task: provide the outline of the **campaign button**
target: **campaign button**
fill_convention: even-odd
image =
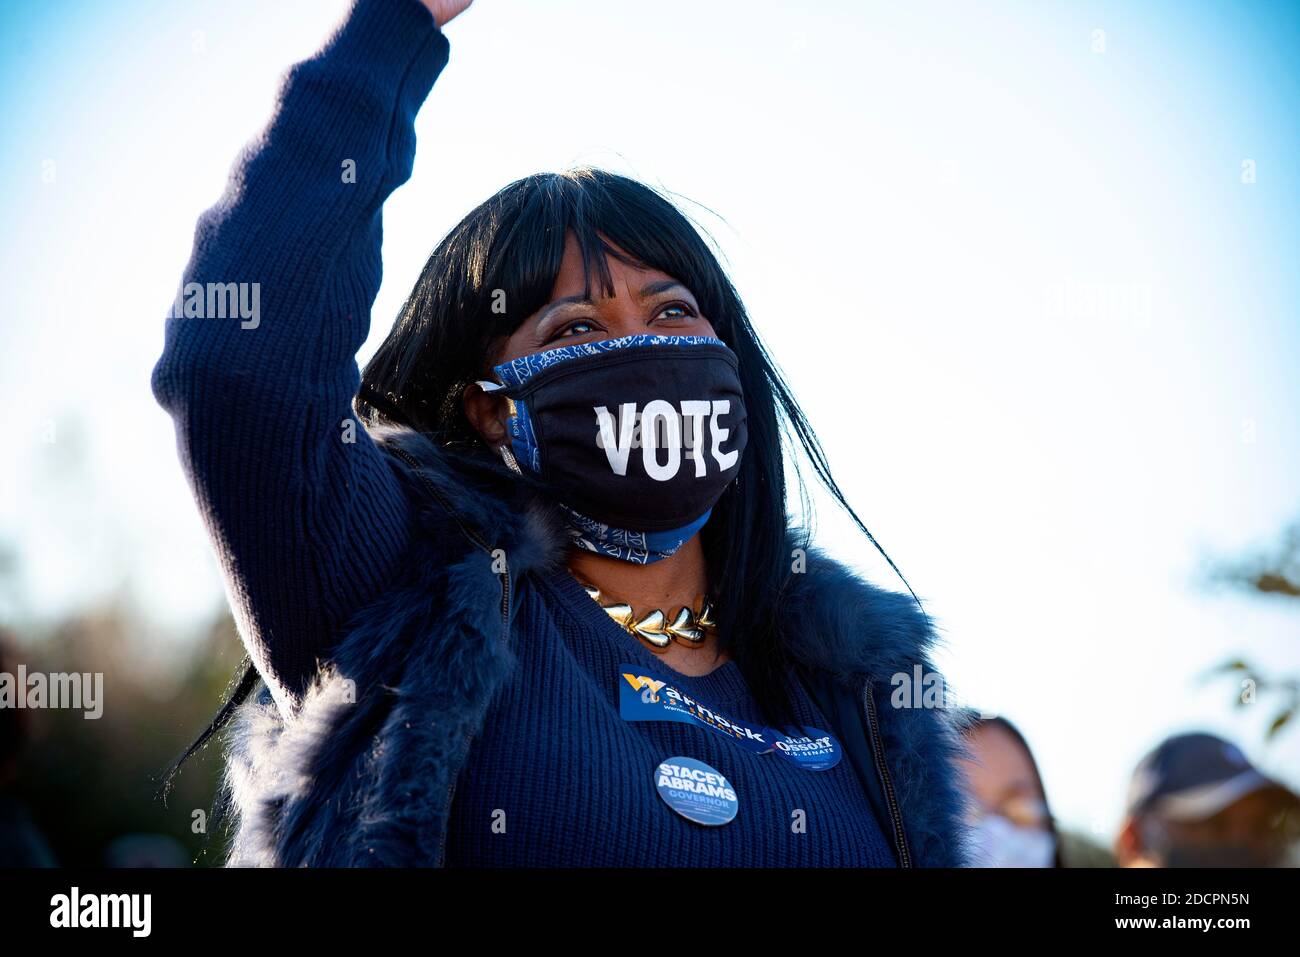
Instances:
[[[691,821],[708,826],[717,826],[731,822],[738,813],[738,798],[734,789],[724,775],[708,765],[691,758],[678,756],[667,759],[659,764],[655,771],[655,780],[658,794],[672,810]]]
[[[836,766],[842,758],[842,749],[836,739],[828,733],[815,728],[803,728],[803,734],[795,735],[788,735],[773,729],[769,729],[773,742],[774,751],[792,761],[805,770],[818,771],[828,770]]]

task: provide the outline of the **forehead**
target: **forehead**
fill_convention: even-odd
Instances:
[[[1030,757],[1014,736],[998,725],[984,725],[970,733],[969,739],[971,754],[975,761],[966,763],[966,769],[972,787],[978,796],[986,800],[994,800],[1013,793],[1028,794],[1041,798],[1042,790]]]

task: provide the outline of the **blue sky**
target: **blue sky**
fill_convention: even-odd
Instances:
[[[674,192],[715,238],[754,319],[821,436],[844,490],[944,626],[942,665],[956,694],[1016,720],[1035,748],[1058,814],[1105,836],[1118,818],[1129,770],[1146,749],[1170,731],[1203,726],[1234,737],[1264,766],[1300,784],[1300,733],[1264,748],[1265,707],[1229,711],[1227,686],[1198,686],[1197,674],[1238,654],[1274,669],[1300,669],[1300,616],[1284,605],[1205,590],[1199,576],[1207,557],[1266,547],[1300,510],[1298,273],[1300,197],[1300,6],[1279,4],[823,3],[812,9],[762,2],[480,2],[448,28],[452,59],[420,116],[415,174],[385,208],[385,277],[365,355],[376,346],[437,239],[474,205],[518,175],[586,162],[610,167]],[[221,582],[175,457],[171,424],[149,395],[148,378],[197,215],[218,197],[235,153],[263,124],[282,70],[312,50],[343,6],[338,2],[51,2],[0,11],[0,212],[9,308],[0,328],[8,455],[0,471],[0,534],[21,556],[21,615],[47,619],[125,588],[156,622],[157,641],[185,633],[224,601]],[[818,527],[823,543],[885,585],[898,584],[843,518],[822,503]]]

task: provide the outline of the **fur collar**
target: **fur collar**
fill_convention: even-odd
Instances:
[[[373,437],[390,452],[417,505],[417,531],[401,577],[381,598],[354,618],[353,626],[292,715],[284,716],[265,690],[241,708],[228,737],[226,783],[237,819],[228,862],[233,865],[418,866],[441,862],[452,787],[466,757],[468,737],[480,727],[493,693],[515,662],[502,634],[501,585],[492,560],[508,555],[512,590],[523,587],[531,574],[560,567],[569,541],[559,511],[538,498],[521,505],[488,478],[471,481],[431,442],[410,430],[381,430]],[[944,710],[888,708],[889,680],[920,665],[928,674],[935,631],[908,596],[877,589],[816,548],[808,548],[805,573],[790,576],[783,617],[799,625],[782,635],[792,659],[848,689],[872,681],[885,753],[905,819],[909,845],[920,865],[960,863],[955,833],[963,807],[952,760],[963,752],[955,727]],[[449,514],[480,537],[485,549],[449,531]]]

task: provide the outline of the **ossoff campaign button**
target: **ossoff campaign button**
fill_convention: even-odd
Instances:
[[[718,771],[706,764],[688,757],[674,757],[661,762],[655,772],[656,787],[661,798],[678,814],[697,823],[710,826],[723,825],[733,820],[738,812],[738,798],[730,782]]]
[[[769,728],[769,733],[773,740],[775,751],[806,770],[817,771],[829,770],[838,764],[842,756],[842,750],[835,738],[828,733],[815,728],[806,728],[804,734],[788,735]]]

